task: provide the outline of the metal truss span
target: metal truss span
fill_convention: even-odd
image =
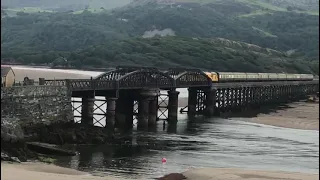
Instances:
[[[170,77],[174,78],[175,82],[175,87],[179,88],[196,87],[205,87],[209,86],[209,88],[212,84],[212,80],[202,71],[198,69],[194,69],[178,68],[172,68],[165,72],[165,73],[169,75]]]

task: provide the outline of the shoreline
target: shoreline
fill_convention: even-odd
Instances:
[[[307,102],[304,100],[300,100],[300,101],[283,104],[278,106],[274,108],[267,107],[263,107],[263,109],[253,109],[246,112],[240,113],[240,117],[236,112],[232,114],[236,116],[231,116],[232,119],[247,122],[266,125],[285,128],[294,129],[304,130],[319,131],[319,103],[311,102]],[[242,114],[251,114],[250,116],[246,116]]]
[[[120,180],[112,177],[100,177],[94,176],[88,173],[69,168],[60,167],[52,164],[48,164],[37,162],[25,162],[17,164],[18,163],[13,163],[1,162],[1,179],[10,180],[17,180],[22,178],[25,180],[40,180],[44,179],[49,180]]]
[[[319,131],[319,105],[318,100],[315,102],[306,102],[305,100],[301,100],[296,102],[286,103],[283,109],[283,104],[278,106],[271,107],[265,106],[258,109],[249,109],[241,112],[221,113],[220,116],[215,116],[212,118],[225,118],[242,121],[273,126],[278,127],[295,129],[306,130],[310,130]],[[189,98],[181,97],[178,102],[179,107],[185,107]]]
[[[96,72],[105,71],[109,71],[107,70],[111,68],[112,67],[108,68],[82,68],[78,69],[80,68],[64,67],[52,67],[45,65],[34,65],[18,64],[1,64],[1,66],[18,67],[32,68],[39,69],[47,69],[51,70],[52,68],[52,70],[56,69],[63,70],[69,70],[74,71],[72,70],[85,71],[89,71]]]
[[[279,127],[295,129],[297,129],[319,131],[319,103],[311,103],[300,101],[299,102],[295,102],[288,104],[288,107],[282,109],[278,109],[274,112],[266,113],[268,114],[260,113],[256,117],[250,118],[246,121],[261,124],[269,125]]]
[[[23,81],[24,77],[30,77],[28,78],[33,79],[37,82],[39,78],[52,79],[88,79],[99,75],[104,72],[94,71],[87,71],[74,69],[70,70],[62,69],[50,69],[42,67],[38,67],[22,66],[16,65],[18,66],[11,66],[15,74],[15,78],[16,82]]]
[[[38,162],[14,163],[1,162],[1,179],[10,180],[17,180],[22,178],[22,177],[26,180],[41,180],[45,178],[47,180],[57,180],[55,179],[64,180],[80,180],[84,179],[89,180],[119,180],[121,179],[109,176],[99,177],[101,176],[94,176],[88,173],[69,168],[62,167],[51,164],[47,164]],[[212,180],[216,179],[223,180],[228,180],[257,179],[264,180],[277,179],[296,180],[300,179],[309,180],[319,180],[319,174],[304,173],[294,172],[276,171],[262,170],[257,170],[234,168],[196,168],[194,169],[190,169],[184,172],[180,173],[172,173],[175,174],[181,174],[189,180]],[[179,180],[172,177],[166,180]],[[153,178],[159,178],[158,176]],[[173,174],[169,175],[169,177]]]
[[[223,180],[234,180],[253,179],[266,180],[270,180],[274,179],[275,180],[279,179],[294,180],[318,180],[319,178],[319,174],[313,174],[294,172],[277,171],[261,170],[240,169],[236,168],[197,168],[199,169],[195,169],[189,170],[183,173],[181,173],[189,179],[187,180],[217,180],[215,179]]]

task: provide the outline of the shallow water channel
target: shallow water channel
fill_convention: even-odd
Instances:
[[[318,173],[319,165],[319,131],[315,131],[291,129],[262,125],[241,121],[236,118],[225,119],[221,118],[206,118],[200,117],[192,119],[188,119],[186,115],[180,115],[178,123],[176,127],[167,126],[163,129],[162,122],[159,122],[157,129],[151,132],[138,131],[135,129],[125,134],[120,142],[114,143],[114,145],[84,146],[75,147],[79,154],[77,156],[58,159],[57,164],[63,166],[90,172],[95,175],[101,176],[105,175],[119,177],[122,179],[150,179],[164,175],[173,172],[182,172],[193,167],[228,167],[258,169],[291,171],[313,173]],[[167,160],[166,165],[160,162],[164,156]]]

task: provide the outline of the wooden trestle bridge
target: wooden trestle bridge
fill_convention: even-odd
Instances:
[[[87,125],[94,125],[94,119],[99,124],[99,120],[95,118],[94,109],[100,109],[102,113],[98,114],[106,117],[106,127],[113,129],[115,126],[120,127],[132,127],[133,123],[133,117],[137,114],[138,123],[138,127],[154,126],[163,114],[166,110],[168,114],[164,119],[171,123],[176,123],[178,114],[178,100],[179,92],[175,89],[180,88],[188,88],[188,105],[180,110],[181,113],[186,112],[191,116],[200,115],[212,116],[221,112],[236,110],[251,107],[258,107],[264,104],[273,103],[278,103],[298,100],[308,95],[319,91],[319,81],[276,81],[260,82],[214,83],[203,71],[196,69],[169,69],[166,71],[161,71],[156,68],[134,67],[117,67],[116,69],[102,74],[93,79],[79,79],[47,80],[40,78],[39,85],[58,86],[67,86],[69,91],[73,97],[82,98],[81,102],[81,123]],[[102,96],[106,98],[105,100],[96,100],[94,96]],[[103,103],[94,108],[96,101],[104,101]],[[168,94],[160,94],[160,90],[166,90]],[[106,104],[106,109],[101,109],[103,104]]]

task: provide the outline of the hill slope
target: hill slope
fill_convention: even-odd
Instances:
[[[175,3],[170,5],[158,3],[144,3],[138,1],[137,5],[115,12],[113,16],[131,21],[137,35],[141,35],[147,30],[149,31],[154,29],[161,30],[168,28],[172,30],[176,36],[203,37],[221,37],[233,40],[256,44],[263,47],[267,47],[284,51],[294,50],[296,52],[303,53],[305,57],[317,60],[319,59],[318,49],[319,49],[318,41],[319,33],[319,16],[293,12],[288,12],[264,10],[259,6],[251,6],[251,4],[236,1],[226,0],[222,2],[202,4],[196,3]]]
[[[1,6],[12,8],[34,7],[35,7],[43,9],[53,9],[66,8],[64,9],[71,8],[82,8],[86,7],[91,8],[98,8],[102,7],[106,9],[110,9],[123,6],[126,5],[132,1],[133,0],[66,0],[53,0],[55,1],[49,0],[1,0]]]
[[[12,59],[13,55],[4,52],[2,60],[7,62],[11,60],[12,62],[17,60],[25,64],[43,64],[55,66],[60,66],[81,68],[86,67],[107,67],[119,65],[128,65],[151,66],[164,68],[175,67],[179,67],[200,68],[206,70],[256,72],[267,72],[318,73],[318,65],[304,62],[300,59],[293,58],[289,58],[285,53],[269,49],[262,48],[258,46],[250,44],[237,42],[219,38],[215,39],[184,38],[176,37],[155,37],[153,38],[132,38],[119,41],[114,41],[101,45],[92,46],[74,51],[53,51],[15,54],[18,59]]]
[[[201,3],[195,1],[189,2],[177,2],[149,1],[137,0],[130,4],[110,12],[94,13],[88,11],[78,14],[72,12],[58,13],[21,13],[16,17],[4,17],[1,22],[1,57],[25,63],[45,63],[64,64],[58,57],[67,57],[69,64],[74,66],[87,65],[96,66],[122,64],[134,64],[164,66],[192,66],[211,69],[249,71],[271,71],[272,69],[280,71],[300,71],[307,72],[311,71],[318,72],[317,67],[311,67],[319,63],[319,47],[318,43],[319,35],[319,16],[293,11],[272,10],[256,3],[263,1],[247,0],[229,0],[221,1],[207,0]],[[242,47],[240,51],[236,45],[239,42],[255,44],[264,49],[269,48],[280,52],[280,54],[272,55],[265,53],[260,54],[252,51],[252,44],[248,50]],[[146,54],[143,50],[135,51],[129,50],[140,44],[144,47],[155,42],[178,46],[175,53],[163,46],[153,46]],[[153,40],[138,38],[139,37],[149,38],[156,36],[178,36],[176,37]],[[208,44],[208,40],[202,38],[215,39],[215,47]],[[196,46],[200,46],[212,53],[208,54]],[[187,52],[179,43],[189,48]],[[194,42],[194,38],[200,40],[200,44]],[[236,63],[253,64],[240,66]],[[236,59],[243,59],[242,62],[237,62]],[[222,41],[218,38],[230,39]],[[193,47],[195,54],[191,54]],[[290,65],[293,60],[296,64]],[[296,68],[297,64],[302,66]],[[184,37],[182,41],[179,37]]]

